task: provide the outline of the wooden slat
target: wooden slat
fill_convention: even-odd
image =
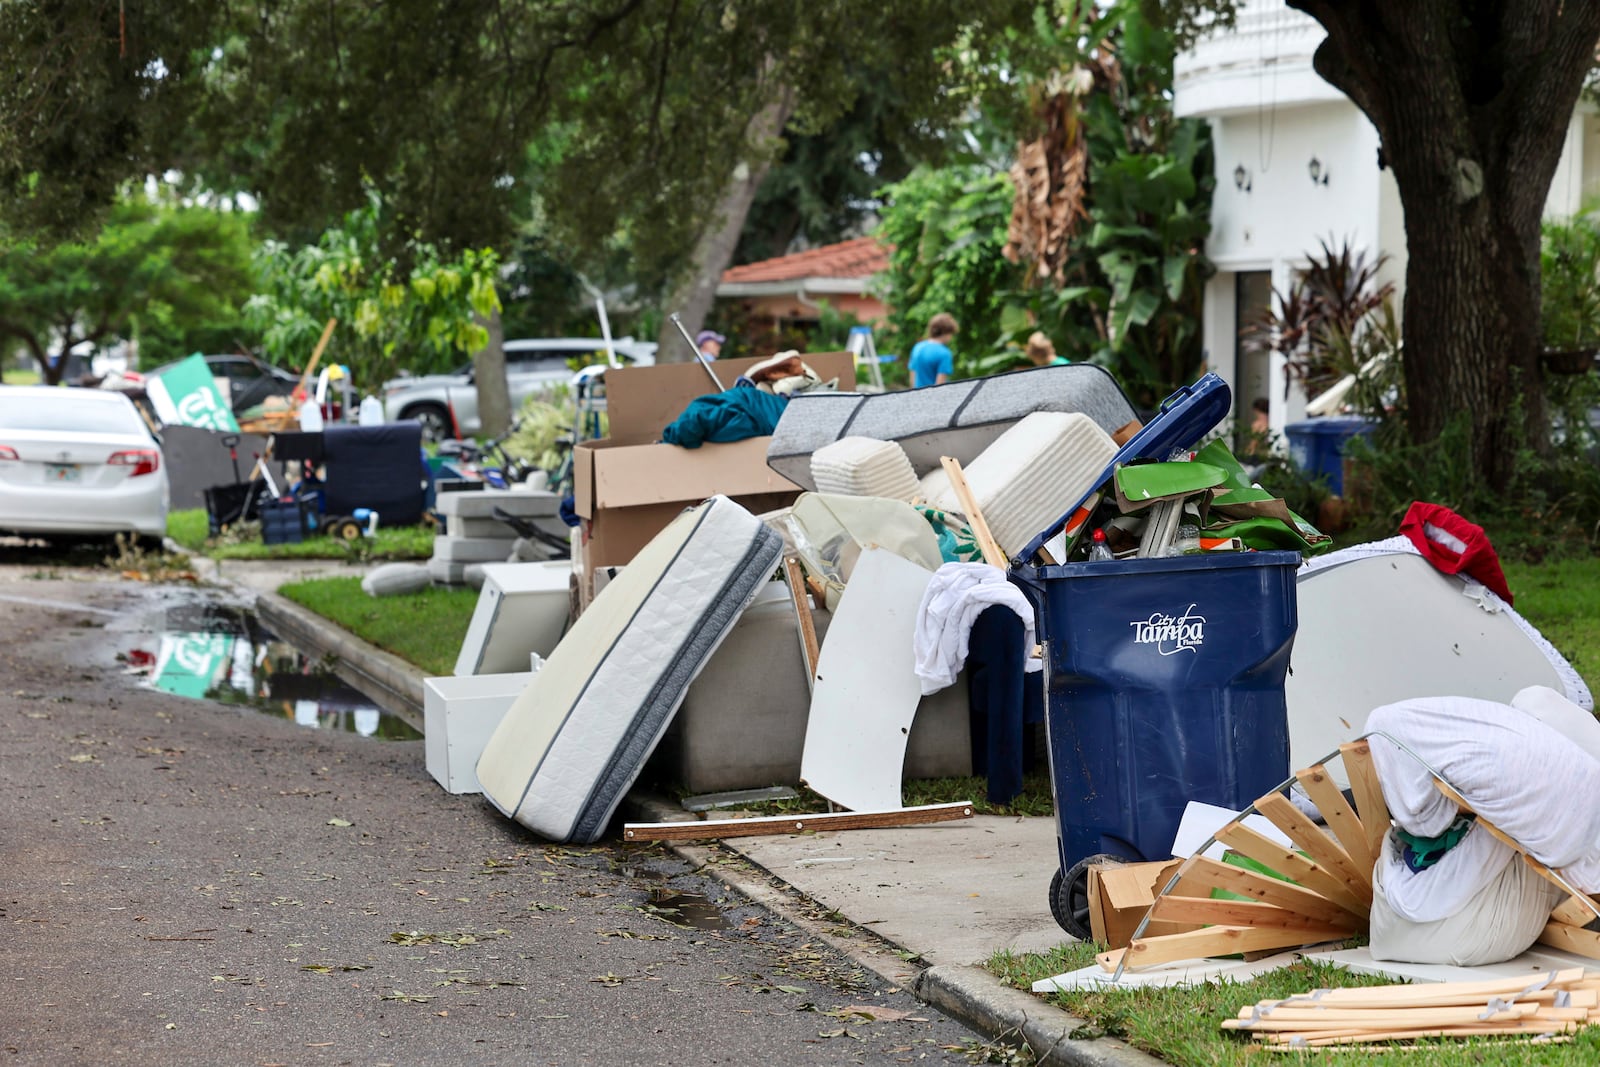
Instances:
[[[964,802],[895,809],[886,811],[823,813],[736,819],[634,824],[625,824],[623,835],[627,841],[683,840],[742,837],[903,826],[972,818],[974,813],[971,802]]]
[[[1370,886],[1377,855],[1372,852],[1360,819],[1332,778],[1321,764],[1296,772],[1297,781],[1317,808],[1319,813],[1365,881]]]
[[[1593,898],[1587,897],[1569,896],[1553,910],[1551,918],[1558,922],[1574,926],[1583,927],[1599,918]]]
[[[1390,815],[1377,777],[1368,742],[1364,740],[1340,745],[1341,758],[1355,799],[1356,807],[1371,853],[1375,859],[1381,854],[1382,843],[1390,827]]]
[[[1354,931],[1357,925],[1353,917],[1343,914],[1343,923],[1332,924],[1312,919],[1292,911],[1261,902],[1180,896],[1157,897],[1151,919],[1176,923],[1304,930],[1310,928],[1320,929],[1333,925],[1344,925],[1347,931]]]
[[[1205,857],[1199,857],[1185,876],[1185,884],[1193,877],[1197,885],[1229,891],[1300,914],[1315,922],[1319,921],[1331,926],[1337,926],[1354,920],[1351,913],[1323,897],[1302,887]]]
[[[1296,1052],[1306,1048],[1377,1045],[1390,1042],[1437,1038],[1460,1038],[1496,1036],[1540,1035],[1527,1044],[1562,1043],[1569,1039],[1558,1037],[1542,1041],[1543,1035],[1550,1033],[1570,1033],[1578,1027],[1572,1023],[1548,1024],[1513,1023],[1505,1026],[1485,1025],[1422,1029],[1381,1030],[1363,1031],[1359,1035],[1329,1036],[1302,1035],[1302,1040],[1291,1044],[1287,1035],[1261,1034],[1262,1038],[1283,1037],[1282,1043],[1263,1046],[1272,1051]]]
[[[1096,960],[1105,971],[1114,972],[1126,953],[1129,967],[1150,966],[1192,959],[1222,956],[1263,949],[1285,949],[1323,941],[1344,939],[1349,936],[1349,930],[1330,927],[1292,930],[1213,926],[1201,930],[1135,940],[1128,948],[1100,954]]]
[[[1509,1022],[1535,1015],[1538,1005],[1509,1005],[1487,1016],[1484,1006],[1452,1006],[1433,1008],[1368,1009],[1275,1008],[1268,1014],[1258,1014],[1253,1005],[1241,1009],[1238,1017],[1223,1023],[1226,1029],[1288,1031],[1314,1029],[1328,1029],[1440,1027]],[[1587,1014],[1579,1009],[1579,1016]]]
[[[994,538],[964,476],[960,463],[952,457],[941,457],[941,462],[949,477],[951,487],[967,518],[972,532],[986,562],[1003,570],[1009,567],[1009,559]]]
[[[820,653],[814,618],[810,604],[808,593],[799,561],[793,557],[784,557],[784,571],[796,617],[806,680],[809,688],[814,687],[817,664]]]
[[[1553,973],[1545,985],[1531,993],[1525,991],[1543,977],[1539,974],[1472,981],[1325,989],[1317,992],[1315,1004],[1339,1008],[1354,1006],[1403,1007],[1446,1006],[1453,1004],[1484,1004],[1492,997],[1515,998],[1520,1002],[1538,998],[1551,999],[1556,992],[1566,990],[1583,980],[1585,972],[1582,967],[1564,969]],[[1264,1008],[1288,1003],[1287,999],[1258,1002]]]
[[[1339,880],[1356,899],[1370,906],[1372,890],[1367,876],[1361,874],[1359,868],[1337,842],[1322,830],[1283,795],[1275,793],[1258,798],[1255,807],[1329,875]]]
[[[1241,854],[1281,874],[1363,918],[1369,915],[1370,907],[1350,891],[1343,881],[1293,849],[1282,846],[1238,822],[1216,833],[1217,839]]]
[[[1537,940],[1542,944],[1600,961],[1600,933],[1557,922],[1549,922]]]

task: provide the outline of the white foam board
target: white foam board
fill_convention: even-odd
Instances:
[[[1461,696],[1507,703],[1523,687],[1542,684],[1563,693],[1565,687],[1551,661],[1508,614],[1485,612],[1477,600],[1464,595],[1464,581],[1437,571],[1418,554],[1400,553],[1356,559],[1338,566],[1302,572],[1297,583],[1299,623],[1285,689],[1292,768],[1306,768],[1364,733],[1368,716],[1374,708],[1416,697]],[[1341,788],[1350,783],[1336,760],[1329,769]]]
[[[1179,858],[1187,858],[1194,854],[1206,840],[1236,817],[1238,813],[1228,808],[1192,801],[1187,805],[1181,818],[1172,849],[1172,856]],[[1276,843],[1292,847],[1290,839],[1265,817],[1251,814],[1244,821],[1244,825]],[[1210,858],[1221,860],[1226,849],[1221,843],[1213,843],[1203,854]]]
[[[532,672],[525,672],[461,677],[450,676],[427,678],[424,682],[424,744],[426,769],[446,791],[457,794],[482,792],[476,773],[476,765],[483,748],[516,697],[522,693],[534,676]]]
[[[1305,959],[1333,963],[1357,973],[1391,977],[1397,981],[1428,982],[1448,982],[1479,981],[1502,978],[1532,978],[1547,972],[1571,968],[1594,969],[1596,960],[1567,952],[1537,945],[1517,957],[1498,963],[1472,967],[1462,967],[1373,960],[1370,948],[1300,952]]]
[[[528,664],[530,654],[549,657],[566,630],[569,612],[569,590],[572,572],[570,560],[483,564],[484,578],[475,610],[459,652],[455,670],[456,676],[491,675],[521,670]]]
[[[860,556],[832,619],[820,652],[801,762],[801,781],[820,795],[853,811],[887,810],[902,807],[901,782],[909,732],[921,698],[920,681],[915,672],[913,635],[923,594],[933,573],[884,549],[868,548]]]
[[[1123,989],[1159,987],[1187,987],[1225,979],[1242,982],[1293,963],[1297,957],[1297,953],[1281,953],[1255,961],[1199,959],[1125,971],[1120,981],[1113,981],[1113,972],[1107,972],[1097,964],[1036,981],[1031,987],[1034,993],[1065,992],[1079,990]]]

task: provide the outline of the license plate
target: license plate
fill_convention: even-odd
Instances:
[[[50,482],[74,482],[80,479],[80,467],[76,464],[61,464],[51,463],[45,465],[45,479]]]

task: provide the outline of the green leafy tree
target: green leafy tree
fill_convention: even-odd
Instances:
[[[52,240],[45,235],[7,239],[0,233],[0,344],[19,345],[32,356],[46,385],[60,382],[68,353],[83,343],[100,347],[139,336],[146,364],[183,355],[208,339],[237,332],[241,305],[250,292],[249,228],[243,215],[131,196],[117,201],[96,231],[79,239]]]
[[[324,358],[348,365],[359,387],[371,390],[402,367],[425,373],[457,366],[463,355],[481,351],[490,341],[483,322],[501,309],[495,289],[498,257],[492,250],[469,250],[448,256],[426,242],[414,241],[406,249],[405,266],[382,249],[382,208],[374,195],[366,207],[346,215],[342,226],[324,232],[315,243],[294,248],[278,241],[266,241],[257,252],[255,266],[259,292],[246,305],[247,320],[261,333],[263,349],[277,362],[295,366],[307,361],[328,319],[341,322]]]

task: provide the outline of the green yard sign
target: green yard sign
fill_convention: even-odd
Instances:
[[[201,355],[195,354],[148,381],[146,391],[161,421],[166,424],[177,424],[230,433],[238,433],[239,427],[229,406],[225,401],[207,364]]]

